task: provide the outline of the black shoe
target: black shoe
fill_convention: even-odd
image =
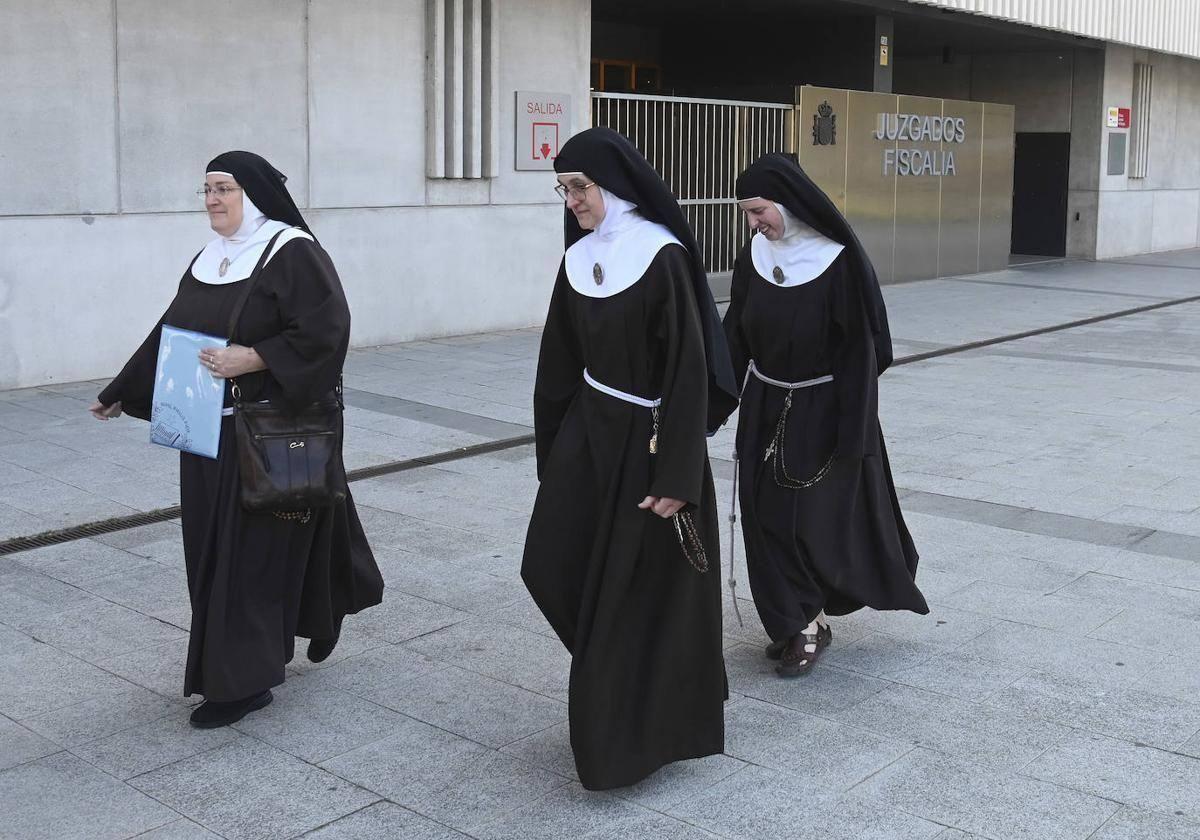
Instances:
[[[764,652],[767,658],[771,660],[779,660],[782,656],[784,651],[787,647],[790,639],[781,640],[773,642],[767,645]],[[822,648],[830,644],[832,637],[832,633],[829,625],[823,625],[819,624],[818,637],[818,642]]]
[[[814,634],[798,634],[790,639],[780,658],[780,664],[776,666],[776,673],[782,678],[792,678],[804,675],[815,665],[823,649],[829,645],[832,635],[828,627],[818,624],[818,632]]]
[[[239,721],[249,713],[265,707],[273,701],[273,694],[269,689],[260,694],[240,700],[226,702],[206,701],[191,712],[190,721],[194,727],[205,729],[227,726]]]
[[[340,638],[341,622],[340,619],[336,624],[334,630],[334,635],[332,639],[314,639],[310,640],[307,650],[307,658],[314,663],[320,663],[329,657],[335,648]]]
[[[322,662],[329,657],[337,645],[338,639],[315,639],[310,641],[307,650],[307,658],[313,663],[318,663]]]

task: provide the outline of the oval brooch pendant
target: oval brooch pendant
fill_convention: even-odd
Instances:
[[[604,273],[600,263],[595,263],[593,267],[593,278],[596,285],[602,285],[604,278]]]
[[[772,274],[774,281],[778,284],[783,284],[786,279],[784,273],[780,267],[776,266],[773,270]]]
[[[229,258],[224,258],[219,265],[219,269],[218,272],[220,277],[224,277],[226,274],[231,264]]]

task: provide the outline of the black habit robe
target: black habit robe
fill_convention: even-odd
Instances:
[[[700,309],[695,296],[692,259],[680,244],[666,244],[634,284],[608,297],[588,297],[574,290],[563,267],[559,271],[542,340],[534,396],[537,462],[540,484],[525,546],[522,577],[533,597],[572,656],[569,695],[570,734],[580,780],[590,790],[632,785],[667,763],[723,751],[723,703],[727,695],[722,650],[718,539],[714,489],[706,451],[705,416],[709,382]],[[699,573],[683,554],[672,522],[637,506],[647,494],[686,501],[712,568]],[[650,454],[651,411],[603,393],[583,381],[584,368],[599,382],[627,393],[662,400],[656,455]]]
[[[927,614],[926,602],[913,580],[919,557],[901,514],[878,419],[878,365],[871,327],[859,282],[850,276],[850,255],[845,250],[817,277],[799,285],[781,286],[756,270],[748,242],[738,259],[732,281],[731,303],[723,321],[735,371],[745,378],[737,430],[742,526],[752,593],[765,630],[773,640],[785,640],[801,632],[821,611],[838,616],[866,606],[881,610],[903,609]],[[782,441],[783,485],[777,480],[774,457],[767,457],[788,391],[746,374],[751,360],[766,377],[792,383],[833,375],[833,382],[793,390]],[[820,474],[828,462],[828,471],[814,485],[793,490],[787,477],[806,481]]]
[[[237,447],[232,417],[224,417],[217,459],[180,453],[180,473],[183,539],[192,612],[191,634],[184,683],[184,695],[200,694],[211,701],[232,701],[252,696],[284,682],[284,665],[294,657],[294,637],[335,639],[343,617],[381,602],[383,582],[349,493],[342,505],[314,510],[307,524],[242,509]],[[244,398],[300,408],[333,391],[348,349],[350,315],[339,278],[327,253],[314,241],[300,237],[284,244],[264,267],[243,312],[236,343],[254,347],[270,369],[238,378]],[[216,286],[195,279],[189,266],[174,298],[159,323],[98,400],[107,406],[119,400],[126,414],[149,420],[162,324],[224,337],[233,308],[249,279]],[[233,404],[226,384],[226,405]]]

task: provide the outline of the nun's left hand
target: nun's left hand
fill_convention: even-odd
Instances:
[[[685,502],[678,500],[665,497],[661,497],[647,496],[638,506],[640,509],[653,511],[656,514],[665,519],[671,517],[685,506]]]
[[[259,354],[252,348],[234,344],[224,348],[207,348],[199,352],[200,362],[216,377],[223,378],[235,378],[245,374],[267,369],[267,366]]]

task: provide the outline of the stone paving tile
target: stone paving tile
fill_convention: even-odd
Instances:
[[[28,568],[68,584],[84,586],[89,582],[108,575],[131,575],[145,569],[158,569],[157,564],[135,554],[115,548],[93,540],[80,540],[23,552],[16,556],[20,564]]]
[[[473,619],[420,637],[405,644],[404,648],[551,698],[566,702],[570,659],[561,642],[501,623]]]
[[[406,683],[448,667],[445,663],[403,649],[388,643],[383,643],[333,662],[325,667],[316,667],[298,674],[288,682],[299,690],[310,688],[337,688],[382,705]]]
[[[468,836],[431,820],[391,802],[378,802],[361,810],[343,817],[303,836],[309,840],[402,840],[468,840]]]
[[[469,614],[444,605],[407,595],[399,592],[385,591],[382,603],[357,616],[355,626],[358,631],[394,644],[424,636],[468,619]]]
[[[1119,607],[1103,606],[1048,594],[1041,594],[988,581],[975,581],[946,599],[960,609],[1014,622],[1083,635],[1097,628],[1121,612]]]
[[[1065,597],[1093,603],[1146,612],[1162,611],[1186,618],[1200,618],[1200,591],[1129,580],[1095,573],[1085,575],[1065,586],[1057,593]]]
[[[382,704],[417,719],[488,746],[499,748],[566,721],[567,708],[565,703],[462,669],[451,667],[405,683],[387,698],[379,698]]]
[[[749,766],[727,779],[689,799],[669,812],[672,816],[726,837],[760,837],[775,840],[810,840],[816,836],[825,840],[918,840],[934,837],[944,826],[899,810],[880,809],[856,797],[846,795],[838,786],[830,784],[818,774],[807,776],[803,780],[781,777],[776,771]]]
[[[0,772],[0,802],[4,803],[3,818],[0,822],[0,839],[9,840],[119,840],[177,821],[180,816],[160,802],[135,790],[70,754],[59,753]]]
[[[61,746],[44,738],[25,727],[8,718],[0,716],[0,771],[61,751]]]
[[[104,603],[78,588],[18,565],[0,578],[0,620],[11,627],[18,627],[21,623],[45,621],[49,617],[76,607]]]
[[[1200,759],[1147,746],[1139,746],[1097,734],[1077,733],[1048,750],[1024,769],[1025,774],[1143,809],[1182,816],[1200,822],[1200,787],[1195,782],[1200,776]]]
[[[563,722],[502,747],[500,751],[516,757],[527,763],[571,780],[579,781],[570,740],[569,723]]]
[[[220,836],[211,832],[199,825],[189,820],[179,820],[162,827],[137,835],[136,840],[220,840]]]
[[[133,778],[130,784],[199,824],[231,840],[271,837],[290,837],[325,824],[378,800],[378,796],[265,744],[246,738]]]
[[[1171,653],[1195,647],[1200,636],[1200,612],[1192,618],[1184,618],[1156,612],[1125,611],[1088,634],[1094,638],[1166,653]]]
[[[823,717],[829,717],[892,685],[887,681],[826,665],[815,669],[801,679],[782,679],[773,671],[776,663],[766,659],[760,646],[739,645],[725,652],[726,667],[731,690],[749,697]]]
[[[664,766],[637,784],[612,791],[614,795],[655,811],[664,812],[694,796],[696,791],[708,788],[742,769],[747,764],[726,754],[716,754],[701,758],[678,762]]]
[[[144,564],[126,572],[91,579],[81,585],[85,590],[106,600],[185,631],[191,627],[191,605],[185,570],[182,564],[170,567],[147,559]]]
[[[495,819],[567,783],[565,779],[468,740],[412,719],[404,718],[393,736],[337,757],[321,765],[331,772],[445,825],[468,831],[473,827]]]
[[[107,601],[94,599],[91,603],[39,617],[30,617],[14,622],[13,626],[51,645],[70,650],[81,658],[92,661],[108,658],[185,637],[185,632],[178,627]]]
[[[613,838],[637,838],[641,840],[711,840],[715,835],[670,817],[645,810],[610,794],[586,791],[576,783],[558,789],[498,820],[490,822],[473,830],[471,835],[482,840],[559,840],[563,838],[577,838],[581,840],[609,840]]]
[[[124,730],[132,726],[144,725],[165,715],[182,702],[169,700],[142,687],[128,684],[119,691],[90,699],[22,720],[23,725],[52,741],[71,748]]]
[[[726,753],[749,763],[786,772],[803,772],[813,767],[816,759],[823,778],[847,789],[909,752],[914,747],[907,742],[877,735],[866,730],[845,725],[751,698],[726,706]]]
[[[37,643],[29,648],[22,647],[12,653],[0,655],[0,672],[4,677],[0,682],[0,713],[19,721],[86,701],[117,696],[131,687],[129,682],[45,644]]]
[[[999,662],[968,654],[950,652],[937,655],[911,668],[889,675],[890,680],[938,694],[943,694],[969,701],[980,701],[1016,681],[1029,672],[1027,667]]]
[[[339,689],[310,687],[298,681],[273,689],[275,698],[271,705],[233,725],[235,729],[307,762],[315,764],[390,736],[402,720],[402,716],[371,702]]]
[[[1143,669],[1163,660],[1163,654],[1131,648],[1126,645],[1075,636],[1060,632],[1002,621],[997,627],[962,647],[959,652],[976,655],[1009,664],[1014,667],[1033,667],[1069,678],[1103,684],[1132,686],[1140,680]]]
[[[1117,811],[1119,805],[1109,800],[1013,774],[999,773],[968,762],[956,760],[925,750],[915,750],[856,787],[854,793],[882,810],[915,814],[931,821],[997,840],[1086,840]]]
[[[131,653],[106,659],[97,660],[96,665],[104,671],[120,677],[125,681],[141,686],[169,699],[179,699],[183,697],[184,674],[188,648],[187,638],[164,644],[142,648]]]
[[[905,740],[912,744],[969,760],[995,770],[1016,770],[1071,733],[1068,728],[1056,723],[1023,717],[1006,709],[959,700],[906,686],[894,685],[837,714],[838,721],[890,738]]]
[[[71,748],[72,753],[114,777],[125,780],[227,744],[239,739],[238,732],[230,728],[203,730],[191,726],[188,720],[190,709],[177,709],[156,720],[136,723],[109,736],[87,742]]]
[[[896,674],[929,661],[942,651],[938,647],[892,636],[882,633],[869,633],[860,639],[837,648],[830,647],[822,656],[822,663],[858,673],[879,677],[891,677]]]
[[[1088,840],[1193,840],[1200,835],[1200,822],[1173,815],[1162,814],[1130,808],[1123,808]]]
[[[378,557],[388,588],[478,615],[528,598],[527,590],[518,580],[501,578],[483,570],[456,563],[450,566],[447,561],[406,554],[398,558]]]
[[[937,576],[926,570],[919,570],[917,580],[930,604],[931,614],[925,615],[902,611],[880,612],[866,609],[847,617],[861,624],[864,628],[946,650],[952,650],[977,637],[996,625],[997,621],[955,604],[952,597],[940,601],[928,591],[927,582]],[[954,581],[956,593],[979,582],[963,583],[960,577]],[[836,617],[830,621],[839,626],[845,619]]]

